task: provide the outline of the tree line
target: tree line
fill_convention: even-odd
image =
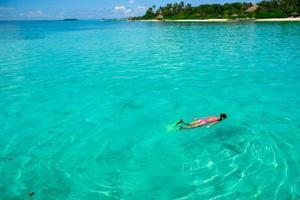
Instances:
[[[182,1],[179,3],[170,3],[163,7],[161,6],[157,8],[155,5],[147,9],[146,13],[140,17],[132,17],[129,19],[137,20],[160,19],[200,19],[223,18],[227,19],[234,18],[283,18],[292,16],[297,17],[300,12],[300,0],[271,0],[269,1],[262,1],[256,4],[248,3],[240,3],[210,4],[206,4],[194,7],[190,4],[186,4]]]

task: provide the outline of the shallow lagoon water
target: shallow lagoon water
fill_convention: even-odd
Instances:
[[[0,22],[0,199],[28,199],[28,192],[35,192],[31,199],[53,200],[96,199],[300,199],[300,105],[300,23],[170,23],[103,21],[34,21],[30,22]],[[191,120],[196,117],[219,114],[221,112],[228,113],[228,119],[210,128],[201,128],[185,131],[174,131],[172,124],[181,118]]]

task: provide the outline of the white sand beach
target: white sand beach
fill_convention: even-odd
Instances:
[[[164,22],[162,20],[152,19],[150,20],[128,20],[131,21],[139,21],[152,22]]]
[[[281,22],[288,21],[299,21],[300,23],[300,17],[295,17],[297,18],[277,18],[263,19],[257,19],[254,21],[259,22],[278,22],[283,21]]]

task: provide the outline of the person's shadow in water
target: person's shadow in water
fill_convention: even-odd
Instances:
[[[214,136],[214,140],[220,144],[221,144],[221,148],[224,148],[229,150],[234,153],[239,154],[243,153],[244,149],[245,149],[249,139],[249,136],[250,130],[245,127],[235,126],[236,125],[232,125],[227,127],[222,128],[218,128],[212,136],[213,138]]]

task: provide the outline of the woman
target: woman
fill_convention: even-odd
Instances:
[[[210,124],[206,127],[209,128],[219,122],[223,120],[221,119],[226,119],[227,117],[228,116],[224,113],[222,113],[221,112],[220,117],[213,116],[205,117],[207,118],[198,119],[190,123],[185,122],[181,119],[176,125],[180,124],[184,124],[186,126],[180,126],[179,130],[180,129],[189,129],[204,126],[202,125]]]

